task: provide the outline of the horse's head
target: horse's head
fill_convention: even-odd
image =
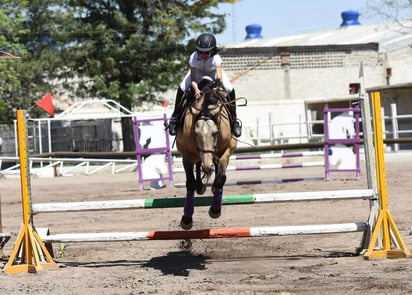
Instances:
[[[198,150],[202,165],[202,169],[206,176],[210,177],[214,170],[214,162],[219,130],[217,121],[216,110],[218,108],[218,102],[219,100],[214,90],[206,87],[202,92],[200,112],[196,119],[194,131]]]

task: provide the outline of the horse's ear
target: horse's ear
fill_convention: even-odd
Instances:
[[[214,83],[213,88],[217,87],[223,89],[223,84],[221,80],[217,79]]]

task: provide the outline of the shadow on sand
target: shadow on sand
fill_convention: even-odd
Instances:
[[[142,266],[151,268],[159,270],[165,275],[188,276],[191,270],[205,270],[206,268],[205,264],[209,257],[202,255],[195,255],[187,251],[179,251],[177,252],[170,252],[164,256],[154,257],[147,262],[142,265]]]

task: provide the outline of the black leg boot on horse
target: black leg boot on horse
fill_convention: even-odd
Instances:
[[[175,136],[177,131],[177,118],[178,114],[181,110],[182,109],[182,105],[184,93],[181,89],[182,88],[178,87],[176,95],[174,110],[169,120],[169,134],[173,136]]]
[[[235,91],[234,89],[230,92],[229,96],[230,108],[229,108],[231,113],[232,119],[231,126],[232,132],[235,137],[240,137],[242,132],[242,126],[241,122],[237,119],[236,106],[236,98]]]

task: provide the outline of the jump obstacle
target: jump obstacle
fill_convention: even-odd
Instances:
[[[167,122],[166,114],[164,114],[162,118],[152,119],[137,119],[135,116],[133,119],[133,123],[135,144],[136,150],[135,148],[137,163],[138,177],[139,187],[141,191],[143,188],[143,183],[150,181],[150,182],[168,180],[170,186],[173,186],[173,180],[172,159],[170,141],[169,137],[166,131],[163,132],[165,137],[164,143],[161,144],[153,148],[151,148],[144,146],[140,143],[141,133],[140,127],[145,124],[152,124],[152,122]],[[157,177],[145,177],[142,167],[142,159],[143,155],[150,153],[149,154],[161,153],[165,153],[167,161],[167,170],[168,172],[166,176],[160,175]]]
[[[280,183],[300,181],[309,181],[325,179],[329,181],[331,172],[356,172],[356,180],[360,180],[360,154],[359,150],[360,140],[360,122],[359,118],[360,110],[358,106],[351,108],[329,108],[325,103],[324,114],[325,140],[322,151],[288,152],[253,155],[232,155],[229,161],[244,160],[261,160],[287,158],[322,156],[323,161],[301,162],[288,162],[276,164],[244,165],[235,166],[229,165],[226,170],[229,171],[244,171],[274,169],[284,169],[310,167],[325,167],[325,177],[290,178],[280,179],[271,179],[263,181],[259,180],[250,180],[239,182],[227,182],[225,186],[241,185],[245,184],[250,185],[254,184],[275,183]],[[150,147],[141,147],[143,143],[140,143],[141,133],[139,126],[146,124],[152,124],[152,122],[161,121],[166,122],[167,118],[165,113],[162,118],[138,120],[134,117],[134,129],[139,182],[139,188],[143,190],[143,182],[152,182],[167,180],[169,181],[169,186],[173,186],[173,173],[184,173],[184,169],[180,167],[172,167],[172,162],[181,162],[181,158],[177,157],[172,159],[171,153],[170,141],[167,132],[163,130],[165,138],[164,143],[152,148]],[[356,168],[332,168],[329,159],[332,153],[332,148],[335,144],[340,145],[355,144]],[[340,128],[330,128],[331,120],[330,118],[332,113],[353,113],[354,119],[354,138],[348,138],[346,133],[341,135],[341,138],[331,138],[329,135],[329,129],[342,129]],[[167,165],[162,164],[164,172],[160,173],[155,172],[160,168],[154,168],[155,162],[150,162],[146,169],[142,169],[142,155],[153,154],[159,153],[164,153],[166,157]],[[180,183],[174,187],[184,187],[186,184]],[[145,176],[145,172],[151,175],[150,177]]]
[[[266,154],[249,154],[233,155],[229,158],[231,161],[238,160],[252,160],[288,158],[321,156],[324,157],[324,151],[304,151],[302,152],[286,152]],[[227,171],[245,171],[254,170],[277,169],[312,167],[320,167],[324,166],[324,161],[316,161],[314,162],[290,163],[256,165],[228,166]],[[325,177],[303,177],[277,179],[255,180],[229,181],[225,183],[225,186],[250,185],[276,183],[285,183],[303,181],[316,181],[323,180]],[[185,187],[185,183],[176,183],[174,187],[181,188]],[[184,172],[183,168],[175,168],[173,172]],[[174,161],[181,161],[181,158],[175,158]]]
[[[156,198],[148,199],[126,200],[97,201],[83,202],[72,202],[54,203],[32,204],[31,211],[33,215],[41,213],[69,212],[78,211],[91,211],[110,210],[133,209],[151,209],[184,207],[185,197],[179,198]],[[356,190],[341,190],[329,191],[307,192],[279,193],[254,194],[236,195],[224,195],[222,198],[222,205],[238,205],[262,203],[288,202],[307,201],[343,200],[354,199],[369,199],[373,197],[373,189],[358,189]],[[197,196],[194,200],[195,206],[210,206],[213,196]]]
[[[205,239],[228,238],[255,237],[283,236],[288,235],[315,234],[350,233],[351,232],[364,232],[368,230],[368,224],[366,222],[348,223],[337,224],[315,225],[287,226],[261,227],[240,228],[232,229],[211,229],[184,231],[185,230],[175,231],[154,231],[140,232],[86,233],[47,235],[42,241],[49,243],[56,242],[70,243],[71,242],[102,242],[156,240]]]
[[[245,171],[254,170],[277,169],[299,168],[308,167],[325,167],[325,180],[329,181],[331,172],[356,172],[356,180],[360,180],[360,120],[360,108],[356,105],[352,108],[330,108],[325,103],[324,112],[324,126],[325,130],[324,151],[289,152],[274,154],[244,155],[234,155],[230,157],[230,161],[237,160],[254,160],[263,159],[286,158],[291,158],[311,156],[323,156],[325,161],[303,162],[296,162],[276,164],[253,165],[231,166],[227,166],[227,171]],[[354,138],[348,138],[346,133],[341,135],[341,138],[331,137],[329,135],[331,113],[353,113],[354,119]],[[342,145],[354,144],[355,150],[355,168],[332,168],[329,157],[332,155],[332,147],[337,144]],[[271,183],[281,183],[298,181],[319,180],[324,177],[312,177],[310,178],[297,178],[275,179],[263,181],[259,180],[251,180],[236,182],[228,182],[224,185],[243,185]],[[175,168],[173,172],[184,172],[184,168]],[[185,187],[184,183],[174,185],[177,187]]]
[[[358,198],[369,198],[371,206],[371,215],[368,222],[359,222],[339,224],[268,227],[255,227],[235,229],[210,229],[187,231],[155,231],[112,233],[77,233],[53,235],[48,236],[42,240],[33,225],[33,208],[39,213],[46,210],[46,205],[33,205],[31,201],[30,186],[27,145],[27,137],[25,123],[25,111],[17,110],[19,142],[19,152],[21,164],[21,171],[23,216],[23,225],[9,260],[4,269],[5,273],[32,272],[48,269],[55,269],[59,267],[54,261],[42,241],[53,242],[121,241],[167,239],[193,239],[270,236],[297,234],[317,234],[343,232],[364,232],[369,239],[365,239],[365,258],[405,258],[411,255],[404,243],[388,210],[388,202],[386,186],[386,175],[385,171],[379,93],[373,93],[372,98],[374,114],[374,153],[367,155],[367,160],[376,159],[376,170],[371,165],[367,167],[376,173],[375,182],[370,180],[374,177],[368,176],[368,190],[363,191],[355,190],[350,192],[350,196],[358,192]],[[349,198],[348,191],[338,193],[334,192],[314,192],[318,197],[312,197],[307,193],[299,193],[277,194],[278,199],[285,200],[294,196],[300,196],[300,200],[319,199],[319,194],[324,194],[324,198]],[[273,196],[248,195],[254,201],[259,200],[272,201],[277,198]],[[372,141],[368,131],[365,135],[366,139],[367,151],[372,151]],[[89,208],[103,209],[100,203],[89,202]],[[364,105],[362,110],[369,108],[369,101],[367,97],[361,100]],[[364,124],[371,124],[370,118],[365,118]],[[153,204],[157,201],[143,201],[142,204],[149,203]],[[366,126],[363,130],[371,130],[371,126]],[[375,208],[378,202],[380,208]],[[118,203],[117,206],[125,206]],[[74,210],[80,210],[79,206]],[[374,216],[372,212],[378,212]],[[378,240],[379,235],[382,239]]]
[[[304,234],[318,234],[352,232],[365,232],[368,228],[367,222],[350,223],[317,225],[263,227],[257,227],[234,229],[212,229],[188,231],[157,231],[117,233],[119,232],[105,233],[56,234],[43,237],[43,241],[48,243],[59,242],[67,243],[72,242],[92,242],[115,241],[160,240],[193,239],[232,238],[233,237],[253,237],[276,236]],[[361,189],[357,190],[345,190],[310,192],[278,193],[264,194],[234,195],[227,195],[222,197],[222,205],[239,205],[263,203],[310,201],[340,200],[357,199],[369,199],[373,197],[373,190],[369,189]],[[129,200],[82,202],[53,203],[37,204],[33,204],[32,214],[60,212],[83,211],[96,211],[103,210],[168,208],[183,207],[185,198],[169,198]],[[195,207],[206,206],[210,206],[213,196],[207,196],[205,197],[195,197]]]
[[[258,170],[275,169],[296,168],[311,167],[324,166],[324,162],[318,162],[296,163],[291,163],[271,164],[255,165],[233,166],[229,166],[227,167],[227,171],[237,171]],[[175,167],[174,172],[184,172],[184,168],[176,168]]]
[[[6,244],[9,240],[10,239],[10,235],[8,234],[2,233],[2,218],[1,201],[1,194],[0,196],[0,255],[2,258],[4,253],[3,249]]]

